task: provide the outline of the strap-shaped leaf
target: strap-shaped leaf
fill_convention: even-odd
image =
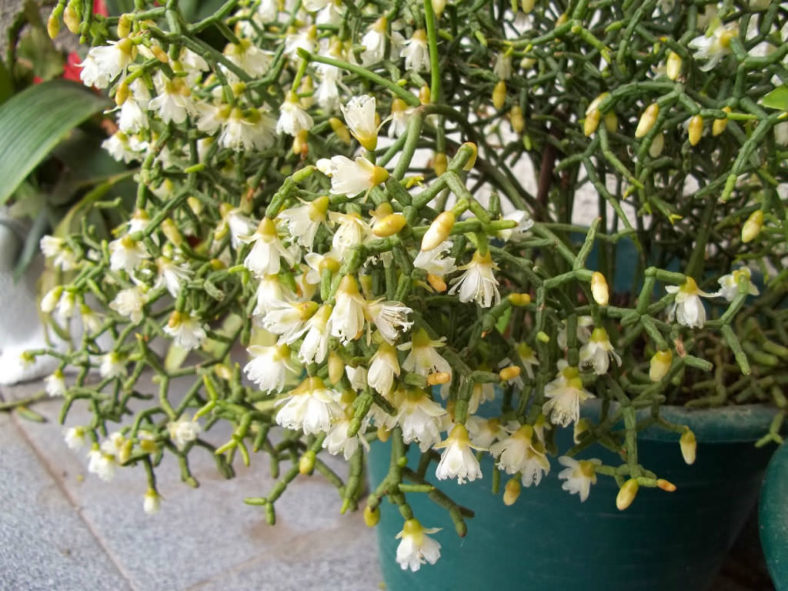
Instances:
[[[0,106],[0,201],[0,205],[4,204],[30,172],[42,161],[67,132],[95,113],[108,106],[107,99],[97,95],[78,84],[63,80],[52,80],[31,87],[14,96]]]

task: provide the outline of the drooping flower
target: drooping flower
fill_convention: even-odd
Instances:
[[[109,243],[110,261],[110,268],[115,271],[122,270],[130,273],[137,269],[144,260],[148,258],[148,254],[142,243],[133,239],[128,234]]]
[[[344,344],[360,337],[364,326],[364,312],[366,303],[360,292],[356,279],[351,275],[346,275],[341,281],[336,296],[336,302],[330,317],[330,336],[339,337]]]
[[[85,443],[85,434],[86,436],[85,428],[81,426],[67,428],[64,438],[66,444],[71,450],[75,451],[83,447]]]
[[[400,137],[407,132],[408,124],[413,111],[402,99],[394,98],[391,104],[391,113],[389,119],[390,123],[389,125],[388,136],[394,138]]]
[[[250,361],[244,366],[244,374],[264,392],[280,391],[284,388],[289,379],[297,375],[298,369],[297,365],[292,362],[290,356],[290,349],[285,345],[264,346],[258,345],[252,345],[247,350],[251,357]]]
[[[323,442],[322,447],[327,450],[330,454],[335,455],[342,453],[345,460],[349,460],[356,452],[361,444],[366,450],[370,447],[363,433],[366,431],[368,419],[363,420],[361,427],[356,435],[350,436],[348,433],[352,417],[352,409],[351,412],[346,412],[336,419]]]
[[[526,373],[530,379],[534,379],[533,367],[538,367],[539,362],[533,349],[525,342],[517,344],[517,350],[521,363],[524,365]]]
[[[338,257],[343,258],[349,254],[352,249],[362,244],[370,234],[371,230],[367,222],[362,219],[359,214],[355,213],[344,214],[332,211],[328,213],[331,223],[337,225],[332,240],[332,250]]]
[[[452,429],[446,441],[439,444],[435,448],[445,448],[442,454],[441,459],[436,469],[436,478],[443,480],[449,478],[457,478],[458,484],[463,484],[465,480],[472,481],[478,478],[482,478],[482,473],[478,461],[472,451],[472,447],[467,430],[463,425],[457,424]]]
[[[367,66],[373,64],[382,60],[385,54],[386,44],[386,31],[388,23],[386,17],[382,16],[372,24],[364,35],[361,40],[364,50],[361,55],[363,65]]]
[[[543,444],[536,439],[533,427],[527,424],[517,427],[510,436],[490,446],[490,453],[498,459],[497,466],[508,474],[521,473],[522,486],[539,485],[544,474],[549,473],[550,465],[545,453]]]
[[[305,203],[300,206],[286,209],[278,214],[277,219],[282,221],[291,237],[303,247],[311,251],[316,233],[321,224],[325,224],[329,201],[328,197],[322,196],[310,202]]]
[[[397,357],[396,351],[391,344],[384,342],[379,347],[375,354],[371,357],[369,368],[367,375],[367,381],[370,387],[374,388],[377,392],[384,396],[388,395],[391,391],[393,387],[395,377],[400,376],[400,368]]]
[[[184,122],[188,116],[198,116],[197,108],[191,97],[191,92],[185,80],[179,77],[170,80],[159,69],[153,78],[157,94],[149,103],[149,109],[158,113],[159,117],[166,123],[180,124]]]
[[[223,121],[221,133],[219,137],[219,144],[224,147],[238,151],[264,150],[271,147],[275,141],[276,123],[266,111],[259,109],[251,109],[245,112],[235,107],[230,112],[228,117]]]
[[[224,54],[231,62],[255,78],[263,76],[268,70],[272,62],[272,56],[253,44],[250,39],[240,39],[238,44],[229,44],[225,47]]]
[[[489,252],[483,255],[476,251],[469,265],[458,267],[465,272],[459,277],[452,280],[453,287],[449,291],[450,295],[459,291],[459,299],[463,302],[475,301],[480,306],[486,308],[491,306],[494,300],[497,305],[500,301],[500,295],[497,287],[498,283],[493,272],[497,268]]]
[[[123,376],[126,372],[126,365],[127,359],[121,354],[115,351],[111,351],[111,352],[104,354],[101,358],[99,369],[100,376],[103,378],[111,378]]]
[[[409,569],[414,572],[418,571],[423,563],[435,564],[439,558],[441,545],[435,540],[427,535],[438,532],[440,528],[424,528],[417,519],[410,519],[405,522],[402,531],[397,534],[396,538],[401,539],[396,552],[396,559],[403,570]]]
[[[590,327],[593,326],[593,317],[584,315],[577,318],[576,335],[577,340],[582,344],[585,344],[589,340],[591,333]],[[566,349],[568,345],[567,340],[567,331],[566,320],[562,320],[556,340],[560,348]]]
[[[595,328],[591,335],[589,342],[582,346],[579,352],[579,361],[581,367],[591,367],[597,375],[603,375],[608,372],[610,357],[615,361],[617,365],[621,366],[621,358],[615,351],[609,339],[607,331],[603,328]]]
[[[579,460],[566,456],[562,456],[557,459],[566,468],[558,473],[558,478],[565,481],[562,485],[562,489],[567,491],[571,494],[578,494],[581,502],[584,502],[588,497],[591,485],[596,483],[597,479],[595,468],[603,463],[599,459]]]
[[[495,62],[493,68],[493,73],[501,80],[507,80],[511,78],[513,72],[511,55],[506,52],[499,52],[496,56]]]
[[[437,352],[437,348],[444,346],[444,338],[435,341],[430,338],[427,332],[422,327],[413,332],[410,343],[405,343],[398,346],[399,350],[411,350],[403,363],[402,368],[408,371],[424,376],[437,372],[452,373],[451,365]]]
[[[405,69],[416,73],[429,72],[430,66],[429,52],[426,32],[422,29],[416,29],[409,40],[405,41],[402,54],[405,59]]]
[[[77,259],[76,255],[68,245],[65,240],[51,236],[45,234],[40,241],[40,248],[45,257],[52,259],[52,263],[55,267],[65,271],[69,271],[75,268],[77,264]]]
[[[590,398],[594,398],[593,394],[585,390],[577,368],[572,366],[567,366],[560,370],[556,378],[545,386],[545,396],[548,400],[543,405],[543,413],[548,416],[553,424],[565,427],[579,418],[580,403]]]
[[[406,332],[414,323],[407,320],[409,314],[413,313],[412,309],[397,301],[389,301],[377,300],[367,304],[366,313],[369,319],[374,323],[384,340],[393,344],[398,338],[400,334]]]
[[[689,327],[703,328],[706,318],[706,312],[700,297],[715,297],[717,294],[706,293],[699,289],[694,279],[688,276],[682,286],[674,286],[670,285],[665,288],[668,293],[675,294],[675,299],[668,312],[668,318],[671,322],[675,316],[679,324]]]
[[[351,133],[366,150],[374,151],[377,145],[377,125],[376,102],[374,97],[370,95],[353,96],[348,103],[341,108],[346,123]]]
[[[500,422],[500,420],[495,418],[487,419],[474,415],[468,417],[466,424],[472,445],[478,449],[488,450],[496,440],[505,439],[509,434]]]
[[[296,388],[287,393],[282,399],[277,402],[281,407],[276,416],[276,423],[288,429],[301,430],[306,434],[328,433],[335,418],[341,417],[343,413],[342,407],[338,404],[340,396],[337,392],[325,386],[324,382],[319,377],[310,377],[305,380]]]
[[[445,291],[446,287],[444,277],[452,273],[457,270],[455,259],[449,255],[453,245],[451,241],[446,240],[440,243],[436,248],[426,251],[420,250],[413,262],[414,267],[427,271],[429,284],[437,291]]]
[[[276,127],[276,132],[290,135],[294,137],[303,131],[309,131],[313,126],[313,122],[312,118],[301,106],[297,97],[294,93],[290,93],[284,102],[280,106],[280,115]]]
[[[155,489],[149,488],[146,492],[144,496],[143,503],[143,508],[145,513],[151,515],[156,513],[160,510],[161,498]]]
[[[190,350],[195,349],[201,346],[206,337],[206,331],[199,318],[197,318],[188,313],[180,312],[176,310],[171,315],[166,326],[164,328],[164,332],[172,337],[176,345],[183,349]]]
[[[325,360],[328,350],[328,346],[330,333],[328,328],[329,320],[332,311],[332,307],[327,304],[323,304],[317,311],[306,323],[303,339],[298,355],[299,360],[303,363],[321,363]]]
[[[443,421],[449,414],[438,404],[433,401],[425,391],[418,389],[411,389],[406,391],[399,401],[398,410],[395,421],[402,429],[404,443],[419,442],[420,451],[424,452],[438,444],[441,440],[440,433]]]
[[[111,481],[114,476],[116,464],[115,456],[105,452],[96,445],[88,452],[88,471],[96,475],[102,480],[106,482]]]
[[[192,419],[181,418],[176,420],[168,422],[167,427],[168,433],[171,440],[179,450],[183,450],[188,444],[196,440],[201,430],[199,423]]]
[[[250,270],[258,276],[275,275],[279,273],[281,266],[280,259],[284,259],[287,264],[292,265],[296,263],[296,258],[291,250],[285,248],[279,238],[274,222],[269,217],[264,217],[259,224],[254,234],[241,240],[252,243],[252,248],[244,261],[244,266]]]
[[[80,78],[85,85],[103,89],[107,87],[111,81],[127,67],[134,58],[136,51],[133,43],[128,37],[117,41],[109,41],[107,46],[97,46],[90,49],[85,59],[81,65]]]
[[[699,67],[703,71],[710,71],[727,55],[731,53],[730,44],[732,39],[738,36],[738,24],[734,22],[726,25],[719,24],[704,35],[693,38],[688,44],[690,48],[696,50],[693,56],[695,60],[707,62]]]
[[[183,284],[189,280],[191,275],[191,269],[183,265],[179,265],[170,259],[162,256],[157,259],[156,262],[159,274],[154,286],[156,288],[164,286],[173,298],[177,298],[182,288]]]
[[[271,303],[262,320],[262,324],[265,329],[280,336],[282,342],[291,343],[298,339],[306,330],[306,323],[318,309],[318,304],[312,301],[300,302],[294,302],[285,301]]]
[[[331,187],[330,192],[335,195],[345,195],[352,197],[367,191],[388,179],[389,174],[386,169],[375,165],[365,158],[360,156],[352,160],[343,155],[333,156],[330,160],[324,158],[317,161],[316,166],[322,173],[331,178]]]
[[[128,318],[135,324],[141,322],[143,317],[143,307],[146,302],[145,294],[140,286],[135,286],[121,290],[108,306],[119,314]]]
[[[751,270],[746,267],[742,267],[733,271],[729,274],[722,276],[718,281],[721,288],[718,294],[729,302],[733,300],[739,292],[738,284],[743,281],[747,284],[747,294],[755,296],[759,295],[759,289],[751,282]]]
[[[58,368],[50,375],[45,378],[45,390],[50,397],[61,397],[66,393],[67,388],[62,370]]]

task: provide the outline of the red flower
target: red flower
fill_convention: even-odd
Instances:
[[[93,10],[94,14],[98,14],[106,17],[109,16],[108,10],[106,4],[104,0],[94,0],[93,5]]]
[[[81,61],[79,55],[75,52],[70,52],[67,57],[62,77],[69,80],[80,82],[80,73],[81,69],[80,62]]]

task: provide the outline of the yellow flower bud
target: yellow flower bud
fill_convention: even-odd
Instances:
[[[180,246],[183,242],[183,238],[176,225],[172,220],[168,218],[163,221],[161,225],[162,231],[167,238],[172,244],[176,246]]]
[[[451,375],[447,372],[436,372],[428,375],[426,380],[428,385],[432,386],[437,385],[448,384],[451,380]]]
[[[702,136],[703,130],[703,120],[702,116],[698,115],[694,115],[690,120],[688,126],[688,136],[690,145],[694,146],[698,144]]]
[[[652,382],[658,382],[662,380],[668,372],[671,366],[673,356],[671,350],[657,351],[652,357],[650,361],[649,377]]]
[[[118,38],[124,38],[128,36],[131,31],[131,26],[132,22],[131,17],[127,14],[122,14],[119,18],[117,28],[117,32]]]
[[[308,154],[308,130],[304,129],[305,130],[299,130],[294,139],[293,146],[292,150],[294,154],[304,157]]]
[[[156,45],[150,45],[150,49],[154,56],[157,60],[163,63],[169,63],[169,58],[167,54],[160,46]]]
[[[193,213],[198,216],[202,213],[203,209],[203,205],[201,201],[195,197],[191,196],[187,198],[187,204]]]
[[[383,425],[379,425],[377,429],[376,434],[378,440],[384,443],[389,439],[391,431]]]
[[[526,14],[528,14],[533,11],[533,10],[535,6],[535,0],[521,0],[521,7],[522,11]]]
[[[748,243],[754,240],[760,233],[764,220],[764,215],[762,210],[757,210],[751,214],[743,225],[741,235],[742,242]]]
[[[601,114],[598,109],[594,109],[590,112],[587,112],[583,125],[584,136],[589,137],[597,130],[601,118]]]
[[[347,127],[344,122],[339,119],[335,117],[329,118],[329,123],[332,129],[339,139],[344,143],[349,145],[351,142],[351,136],[349,131]]]
[[[664,491],[669,492],[673,492],[677,489],[676,485],[664,479],[657,479],[657,487]]]
[[[405,216],[400,213],[392,213],[377,221],[372,228],[372,233],[379,237],[387,237],[398,233],[407,223]]]
[[[365,524],[369,527],[375,527],[379,523],[380,519],[380,510],[379,506],[372,508],[368,505],[364,508],[363,516]]]
[[[603,306],[608,305],[609,299],[609,288],[606,279],[602,273],[598,272],[593,272],[591,279],[591,289],[594,300],[598,305]]]
[[[696,458],[697,444],[696,438],[694,432],[687,427],[680,437],[680,447],[683,458],[686,464],[691,465],[695,462]]]
[[[635,498],[639,489],[639,485],[636,479],[631,478],[624,483],[624,484],[620,489],[616,499],[616,505],[618,510],[622,511],[626,509],[631,505]]]
[[[659,113],[659,105],[656,103],[651,103],[644,111],[639,120],[635,133],[635,138],[642,138],[651,131],[655,124]]]
[[[525,122],[522,110],[518,104],[512,107],[509,114],[511,126],[514,132],[520,134],[525,128]]]
[[[427,280],[430,286],[437,292],[441,293],[447,290],[447,286],[444,280],[440,277],[434,274],[428,273],[427,276]]]
[[[431,100],[431,92],[429,86],[424,85],[420,88],[419,93],[419,97],[421,104],[425,105],[430,104]]]
[[[492,99],[493,105],[497,110],[501,110],[505,104],[507,91],[506,85],[505,81],[501,80],[495,85],[492,95]]]
[[[521,490],[521,484],[519,478],[511,478],[505,485],[503,500],[505,505],[510,506],[514,504],[520,496]]]
[[[666,72],[667,76],[670,80],[677,80],[681,73],[682,67],[682,59],[677,53],[670,51],[667,58],[666,68]]]
[[[329,381],[334,385],[338,384],[344,375],[345,365],[341,357],[335,352],[333,351],[329,353],[328,362],[328,373]]]
[[[723,133],[727,127],[728,121],[727,117],[720,119],[714,119],[712,126],[712,135],[717,136]],[[727,106],[722,109],[725,113],[729,113],[733,110]]]
[[[433,12],[435,13],[436,17],[440,18],[445,8],[446,4],[446,0],[433,0],[432,2]]]
[[[60,22],[53,12],[49,17],[47,21],[47,33],[51,39],[55,39],[59,33],[60,27]]]
[[[77,4],[73,2],[69,2],[64,11],[63,16],[63,20],[71,34],[78,34],[81,22],[81,18],[74,7]]]
[[[606,128],[608,132],[612,133],[617,131],[618,125],[618,117],[614,111],[610,111],[604,115],[604,123]]]
[[[512,305],[520,307],[526,306],[531,303],[531,296],[527,293],[510,293],[508,298]]]
[[[213,366],[213,370],[216,376],[225,381],[230,381],[233,376],[232,370],[225,364],[221,363]]]
[[[436,175],[439,176],[445,173],[447,169],[448,165],[447,157],[444,152],[436,152],[433,158],[433,169]]]
[[[511,365],[504,368],[499,372],[499,376],[502,381],[508,381],[513,380],[520,376],[521,372],[521,368],[519,366]]]
[[[429,227],[422,240],[421,251],[427,251],[432,250],[438,246],[447,239],[455,223],[455,214],[451,211],[445,211],[438,215]]]
[[[312,450],[308,450],[299,458],[299,473],[303,475],[308,475],[313,472],[316,458],[316,453]]]
[[[651,144],[649,148],[649,154],[652,158],[656,158],[660,156],[664,148],[665,139],[664,138],[664,134],[661,133],[656,135],[653,139]]]
[[[129,94],[129,89],[127,84],[124,79],[117,87],[115,94],[115,99],[116,105],[120,106],[123,105],[128,98]]]

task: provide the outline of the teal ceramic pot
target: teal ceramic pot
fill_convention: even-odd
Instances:
[[[771,459],[764,484],[759,505],[759,520],[761,541],[769,572],[778,591],[788,591],[788,444],[784,443]]]
[[[669,421],[689,425],[698,439],[697,460],[693,466],[684,465],[675,433],[651,429],[640,434],[639,449],[641,463],[678,486],[674,493],[642,488],[632,506],[622,513],[615,508],[616,486],[610,478],[600,477],[585,504],[563,490],[557,475],[562,467],[553,460],[551,470],[538,487],[524,488],[518,502],[509,507],[491,493],[492,462],[487,456],[482,463],[483,479],[461,485],[443,481],[439,486],[457,502],[475,511],[475,517],[468,520],[468,536],[458,539],[448,515],[419,492],[407,496],[422,526],[444,528],[433,536],[442,544],[442,556],[435,566],[425,565],[416,573],[401,570],[394,558],[403,521],[396,508],[384,500],[378,532],[379,553],[387,591],[522,589],[530,591],[614,590],[701,591],[708,588],[755,502],[773,446],[758,449],[752,444],[766,432],[775,411],[767,407],[745,406],[732,408],[690,411],[680,408],[665,408],[663,415]],[[370,452],[369,477],[373,488],[385,477],[389,462],[390,445],[377,443]],[[571,429],[563,429],[558,438],[559,450],[571,447]],[[608,451],[596,446],[583,456],[612,460]],[[409,453],[409,465],[414,468],[418,453]]]

